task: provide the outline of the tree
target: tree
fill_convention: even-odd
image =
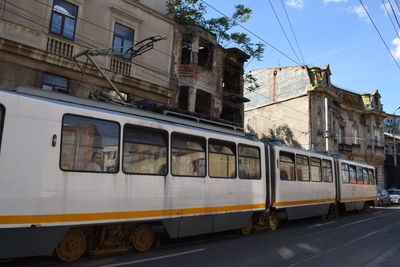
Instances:
[[[182,24],[197,25],[216,35],[217,41],[222,47],[226,47],[233,43],[237,45],[240,49],[249,55],[251,59],[254,58],[261,61],[263,54],[265,45],[262,43],[253,43],[247,34],[233,30],[239,23],[243,23],[250,19],[252,10],[242,5],[236,5],[235,10],[231,17],[223,16],[222,17],[206,19],[203,14],[206,14],[206,7],[201,0],[169,0],[167,3],[168,13],[173,15],[175,21]],[[246,89],[252,91],[260,87],[254,77],[249,74],[245,75],[245,80],[248,85]]]
[[[289,146],[297,148],[302,148],[301,144],[296,140],[295,140],[293,132],[287,124],[285,124],[278,127],[274,130],[273,129],[269,129],[269,133],[268,135],[262,134],[261,141],[269,141],[279,139],[283,143]]]

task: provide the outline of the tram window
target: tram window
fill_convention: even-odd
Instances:
[[[341,164],[342,176],[342,182],[345,183],[349,183],[349,165],[344,163]]]
[[[322,181],[325,182],[332,182],[333,180],[332,166],[332,162],[328,160],[324,160],[323,158],[322,163]]]
[[[321,180],[321,159],[311,157],[310,160],[310,167],[311,181],[320,182]]]
[[[125,125],[124,130],[123,155],[123,172],[130,174],[167,175],[167,148],[168,132],[160,131],[148,128],[129,125]]]
[[[110,173],[114,173],[118,172],[119,166],[119,146],[120,128],[119,124],[115,122],[68,114],[64,116],[63,121],[62,132],[61,149],[60,168],[65,171],[103,172]]]
[[[217,140],[209,140],[208,146],[209,160],[209,176],[216,178],[236,178],[236,147],[235,143],[231,143]]]
[[[375,184],[375,178],[374,171],[372,169],[368,169],[369,184]]]
[[[258,147],[249,146],[247,145],[239,144],[239,159],[239,178],[244,179],[260,179],[261,177],[260,151]]]
[[[368,170],[367,168],[363,168],[362,170],[363,174],[363,183],[365,184],[369,184]]]
[[[363,168],[361,166],[357,166],[356,169],[357,177],[356,175],[357,179],[356,177],[357,181],[357,184],[363,184],[363,180],[362,171]]]
[[[301,155],[296,155],[296,170],[297,180],[302,181],[309,181],[310,179],[309,159],[307,156]]]
[[[357,183],[356,174],[356,167],[352,165],[349,165],[349,173],[350,183],[355,184],[353,183]]]
[[[171,138],[172,154],[172,174],[176,176],[205,177],[206,173],[205,151],[206,143],[205,139],[201,137],[181,134],[177,133],[173,133]]]
[[[290,153],[281,151],[280,154],[280,179],[283,180],[296,180],[295,175],[294,153]]]
[[[1,145],[2,135],[4,120],[5,115],[5,111],[4,107],[0,104],[0,148],[1,150]]]

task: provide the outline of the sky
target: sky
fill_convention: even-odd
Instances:
[[[400,93],[399,89],[400,77],[400,29],[398,25],[387,0],[362,0],[393,56],[389,52],[367,15],[359,0],[214,0],[203,0],[208,4],[224,14],[229,16],[233,13],[235,5],[242,4],[254,10],[250,20],[241,25],[264,40],[262,41],[244,29],[239,27],[233,30],[247,32],[253,42],[267,42],[262,61],[252,60],[246,67],[246,72],[256,68],[267,68],[291,66],[302,64],[302,60],[282,5],[284,4],[306,65],[321,67],[329,64],[332,73],[331,81],[335,86],[358,93],[371,93],[379,89],[384,111],[391,114],[400,106]],[[294,49],[301,61],[299,61],[293,52],[283,32],[271,7],[271,2]],[[400,14],[396,4],[400,5],[400,0],[390,0],[400,23]],[[222,16],[208,6],[207,16]],[[383,1],[386,5],[393,21],[393,25],[382,3]],[[280,50],[282,53],[276,52],[270,45]],[[400,114],[399,110],[396,114]]]

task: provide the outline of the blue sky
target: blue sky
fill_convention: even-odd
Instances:
[[[399,86],[400,82],[400,70],[384,45],[358,0],[282,0],[288,13],[298,41],[305,63],[310,66],[322,67],[329,64],[332,72],[331,80],[333,84],[342,88],[359,93],[371,92],[379,90],[386,113],[392,113],[400,104]],[[285,37],[271,8],[269,0],[206,0],[204,1],[227,15],[231,15],[236,4],[243,4],[253,10],[252,18],[242,26],[250,30],[281,51],[298,62]],[[363,2],[397,61],[400,66],[400,40],[398,36],[399,29],[394,18],[395,30],[382,4],[382,0],[363,0]],[[247,65],[246,71],[257,68],[298,65],[267,45],[263,59],[259,62],[254,60]],[[281,0],[271,0],[272,3],[295,50],[299,54],[282,6]],[[400,23],[400,15],[396,5],[396,1],[400,4],[400,0],[391,0],[392,5],[396,12]],[[208,8],[208,16],[215,16],[215,12]],[[257,38],[249,34],[254,42],[260,42]],[[387,9],[391,12],[390,5]],[[388,4],[388,0],[383,1]]]

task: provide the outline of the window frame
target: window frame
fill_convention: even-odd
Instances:
[[[262,158],[260,147],[246,144],[242,143],[238,143],[237,146],[237,172],[239,179],[244,180],[261,180],[262,176],[262,170],[261,163],[262,165],[261,156]],[[240,166],[239,162],[240,154],[240,146],[248,147],[252,148],[256,148],[258,151],[259,158],[257,158],[259,161],[259,177],[255,178],[244,178],[240,177]],[[249,158],[255,158],[253,157],[246,157]]]
[[[225,141],[219,139],[209,138],[207,144],[207,151],[208,167],[209,165],[207,172],[208,170],[208,175],[210,178],[223,179],[236,179],[238,176],[238,155],[237,146],[235,142]],[[216,141],[222,144],[229,144],[233,146],[235,150],[234,153],[235,174],[234,177],[225,177],[211,176],[210,171],[211,170],[210,166],[210,152],[209,145],[210,147],[210,142],[214,142],[212,141]],[[229,155],[231,154],[217,153],[211,152],[211,153],[223,155]]]
[[[207,176],[208,170],[208,164],[207,166],[208,161],[207,156],[208,153],[207,148],[207,139],[204,137],[198,136],[196,135],[179,132],[173,131],[170,135],[170,159],[171,165],[170,172],[172,176],[176,177],[180,177],[199,178],[204,178]],[[172,161],[173,153],[173,145],[172,147],[173,142],[173,138],[175,135],[179,135],[189,137],[193,137],[199,140],[203,140],[204,142],[204,157],[205,171],[203,176],[198,176],[190,175],[192,176],[186,175],[177,175],[173,173],[173,165],[172,167],[173,159]],[[195,150],[191,150],[194,151],[200,152],[201,151]]]
[[[124,47],[125,40],[130,40],[126,38],[124,38],[116,32],[117,25],[121,26],[125,28],[129,29],[133,31],[132,38],[131,43],[132,41],[132,48],[135,44],[135,37],[136,31],[134,28],[126,26],[125,24],[115,21],[114,26],[114,30],[111,32],[113,33],[112,38],[112,47],[114,47],[115,39],[116,36],[122,40],[122,44],[121,47]],[[120,47],[119,52],[122,54],[120,55],[114,55],[119,58],[127,61],[131,61],[133,57],[132,58],[132,54],[129,55],[129,57],[124,57],[122,51],[123,53],[123,49],[121,48]],[[115,50],[116,49],[112,49],[113,53]]]
[[[6,110],[5,106],[0,103],[0,112],[1,110],[0,119],[0,153],[1,151],[2,143],[2,139],[4,127],[4,122],[5,118]]]
[[[48,91],[45,89],[43,89],[43,85],[47,85],[53,87],[51,91],[52,92],[62,93],[66,94],[70,94],[70,79],[68,77],[62,76],[55,74],[47,72],[43,72],[42,74],[41,81],[41,89],[45,91]],[[44,84],[43,79],[45,75],[50,76],[61,78],[65,79],[67,81],[67,85],[66,90],[68,92],[61,92],[57,90],[54,90],[55,88],[54,84],[45,83]]]
[[[72,38],[70,38],[66,37],[63,33],[64,33],[65,17],[71,18],[72,17],[68,16],[67,15],[55,10],[54,9],[56,2],[55,0],[53,2],[53,3],[51,11],[51,16],[49,28],[49,33],[65,39],[67,40],[74,41],[75,41],[76,30],[78,18],[79,10],[79,6],[72,3],[68,1],[64,0],[58,0],[64,2],[76,7],[76,14],[73,33],[72,34]],[[56,13],[61,16],[62,16],[62,22],[60,27],[61,29],[61,33],[54,32],[52,31],[53,21],[53,14]]]
[[[332,183],[334,180],[334,170],[333,165],[334,167],[332,160],[322,158],[321,165],[322,174],[321,172],[322,178],[322,182],[328,183]],[[323,170],[324,168],[332,170],[331,171],[331,180],[329,181],[324,180]],[[324,167],[324,161],[327,162],[329,162],[330,166],[330,168],[328,168]]]
[[[310,181],[313,182],[322,182],[322,159],[320,158],[310,156],[309,158],[310,174]],[[318,181],[314,180],[312,180],[311,173],[312,173],[311,171],[311,167],[318,167],[318,166],[313,165],[311,164],[312,160],[312,159],[316,159],[319,160],[319,177],[320,176]]]
[[[350,167],[348,163],[341,162],[340,170],[341,176],[341,182],[345,184],[349,184],[350,182],[350,171],[349,167]],[[344,176],[343,172],[344,172],[342,168],[344,166],[348,167],[347,168],[345,171],[347,172],[347,181],[345,181],[343,176]]]
[[[115,174],[119,173],[121,165],[121,135],[121,124],[117,121],[105,119],[100,119],[96,117],[87,116],[83,115],[79,115],[71,113],[66,113],[62,115],[61,126],[61,131],[60,146],[59,165],[59,169],[64,172],[70,172],[85,173],[106,174]],[[77,170],[66,170],[62,169],[61,164],[61,158],[63,150],[62,147],[64,135],[63,136],[64,122],[65,116],[72,116],[91,119],[104,121],[107,122],[115,123],[117,124],[119,129],[118,130],[119,135],[118,136],[118,165],[115,172],[97,172],[93,171]]]
[[[279,179],[282,181],[297,181],[296,172],[296,155],[295,153],[282,150],[280,150],[279,153],[278,157],[279,167]],[[281,172],[281,162],[282,164],[281,157],[281,153],[287,154],[291,154],[291,155],[293,158],[293,162],[283,161],[284,162],[289,163],[293,163],[294,173],[294,179],[282,179]]]
[[[311,181],[310,166],[310,157],[302,154],[297,154],[296,152],[295,157],[295,171],[296,181],[303,182],[309,182]],[[298,171],[297,165],[308,166],[308,180],[299,179],[297,173],[297,169]],[[303,164],[299,164],[298,161],[298,157],[302,157],[307,158],[308,164],[309,165]]]
[[[363,175],[363,167],[359,165],[356,165],[356,183],[359,184],[364,184]],[[358,172],[360,172],[359,170],[361,169],[361,173]],[[361,177],[358,176],[360,175]]]
[[[169,173],[169,147],[170,149],[169,142],[169,134],[167,130],[154,128],[151,127],[141,126],[129,123],[125,123],[123,128],[122,131],[122,155],[120,159],[120,166],[123,173],[127,175],[135,175],[156,176],[167,176]],[[141,173],[127,172],[124,170],[124,166],[125,144],[125,130],[127,126],[131,126],[133,128],[143,130],[147,130],[151,132],[157,132],[162,134],[165,139],[166,143],[166,169],[164,174],[157,174]],[[138,144],[145,144],[143,143],[135,143]]]

